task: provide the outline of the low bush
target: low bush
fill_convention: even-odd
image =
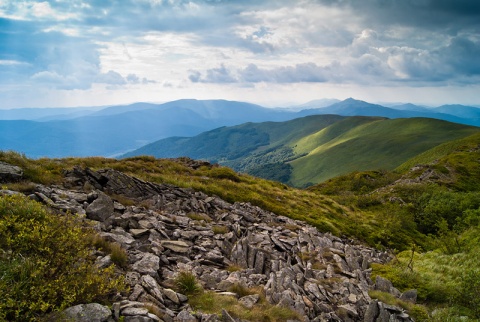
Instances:
[[[43,206],[22,196],[0,196],[0,292],[2,299],[0,303],[0,320],[30,321],[49,312],[61,310],[72,305],[94,301],[106,303],[109,297],[126,289],[123,279],[114,275],[114,266],[100,270],[95,264],[91,243],[93,231],[83,227],[75,217],[50,214]]]

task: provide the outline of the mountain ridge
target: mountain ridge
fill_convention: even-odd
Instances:
[[[283,122],[248,123],[232,127],[224,127],[202,133],[194,137],[177,137],[164,139],[122,156],[127,157],[138,155],[152,155],[156,157],[177,157],[184,156],[216,162],[236,169],[269,179],[277,178],[281,172],[282,181],[298,187],[314,184],[338,175],[354,171],[380,168],[392,170],[412,157],[441,143],[470,135],[480,131],[478,128],[439,120],[424,118],[407,118],[389,119],[380,117],[325,115],[314,115]]]
[[[25,117],[31,122],[37,122],[42,124],[31,123],[27,126],[21,126],[15,129],[14,120],[0,120],[0,149],[20,151],[31,157],[102,156],[117,156],[136,149],[160,139],[175,136],[193,136],[223,126],[232,126],[248,122],[285,121],[309,115],[326,114],[338,114],[346,116],[361,115],[395,118],[404,117],[429,117],[446,120],[462,124],[480,125],[480,118],[475,118],[478,108],[453,106],[442,107],[439,111],[453,114],[437,113],[435,109],[424,112],[393,109],[376,104],[350,99],[317,109],[309,109],[298,112],[286,109],[265,108],[259,105],[237,101],[184,99],[160,104],[141,103],[103,108],[99,111],[87,111],[88,108],[51,110],[43,109]],[[57,114],[61,110],[61,114]]]

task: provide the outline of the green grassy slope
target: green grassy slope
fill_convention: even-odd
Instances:
[[[127,155],[152,155],[156,157],[175,157],[186,156],[196,159],[203,159],[222,164],[241,172],[245,172],[264,178],[276,180],[298,187],[302,187],[321,182],[333,177],[355,171],[382,169],[392,170],[411,158],[442,143],[464,137],[480,131],[478,128],[432,119],[420,118],[398,119],[389,119],[378,117],[345,117],[333,115],[316,115],[283,122],[248,123],[233,127],[222,127],[191,138],[170,138],[155,142]]]
[[[147,145],[124,156],[128,157],[142,155],[150,155],[161,158],[186,156],[196,159],[221,160],[233,160],[242,157],[259,150],[266,146],[271,147],[289,143],[345,118],[345,117],[333,115],[323,115],[296,119],[291,121],[281,122],[247,123],[241,125],[229,127],[223,127],[212,130],[190,138],[182,137],[176,137],[164,139]]]
[[[411,158],[444,142],[464,137],[479,131],[480,129],[432,119],[417,118],[409,119],[378,119],[353,117],[339,122],[312,135],[299,140],[294,150],[298,154],[309,153],[291,162],[293,168],[290,183],[295,186],[303,186],[324,181],[330,178],[353,171],[383,169],[392,170]]]

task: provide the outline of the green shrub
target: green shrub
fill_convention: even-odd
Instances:
[[[0,303],[0,320],[30,321],[46,313],[63,309],[76,304],[96,301],[106,303],[110,295],[126,290],[123,279],[114,275],[114,266],[100,270],[95,264],[91,243],[93,231],[82,227],[78,220],[71,216],[52,215],[41,205],[22,196],[0,196],[0,292],[2,299]]]
[[[475,318],[480,318],[480,269],[470,269],[463,274],[457,294],[455,298],[456,302],[466,307],[471,311]]]
[[[187,295],[191,295],[196,293],[200,291],[201,290],[200,286],[197,281],[196,277],[193,273],[185,271],[181,271],[177,276],[174,281],[176,288],[177,291],[183,294]]]

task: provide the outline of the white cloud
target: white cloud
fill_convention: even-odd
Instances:
[[[83,95],[98,95],[99,86],[104,91],[115,90],[118,95],[136,90],[155,99],[173,93],[182,95],[248,97],[270,95],[273,88],[285,91],[289,85],[293,95],[306,95],[308,89],[323,88],[333,92],[332,86],[352,90],[354,85],[364,89],[379,84],[393,88],[405,87],[474,86],[480,79],[480,38],[477,31],[480,26],[479,6],[465,0],[426,1],[423,6],[417,1],[346,0],[250,1],[158,0],[126,0],[113,3],[108,1],[0,0],[0,16],[7,20],[6,28],[0,29],[0,83],[4,86],[26,86],[73,92],[84,91]]]
[[[15,66],[28,65],[27,63],[15,60],[0,60],[0,65],[7,66]]]

